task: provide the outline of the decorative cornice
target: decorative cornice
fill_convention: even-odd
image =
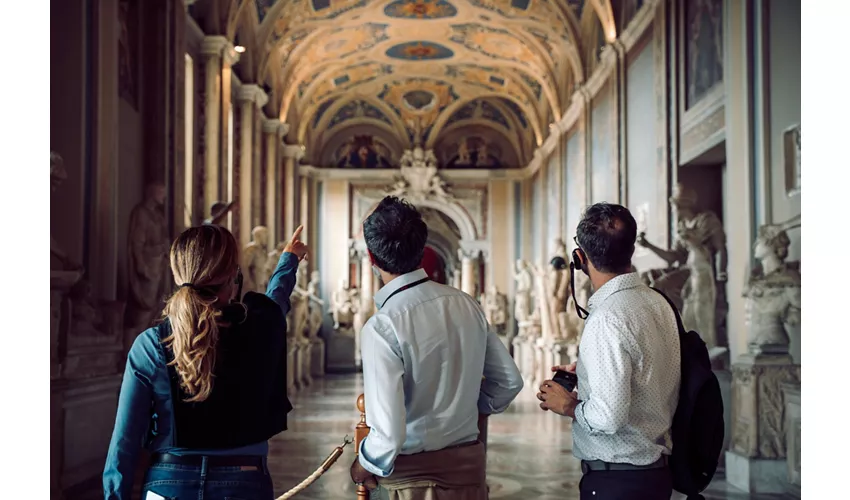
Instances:
[[[392,182],[399,173],[399,169],[326,168],[304,165],[300,165],[300,175],[318,179],[359,181],[368,182]],[[522,180],[528,177],[526,168],[500,169],[491,170],[487,169],[453,169],[439,169],[440,176],[446,181],[452,184],[460,182],[485,182],[495,180]]]
[[[252,102],[256,103],[257,107],[262,108],[268,101],[268,96],[257,84],[245,84],[240,87],[237,96],[237,100],[241,102]]]

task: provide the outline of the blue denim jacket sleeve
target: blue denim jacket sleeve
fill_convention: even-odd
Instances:
[[[291,308],[290,296],[294,288],[296,280],[296,274],[299,264],[297,256],[289,252],[284,252],[281,256],[277,265],[269,280],[266,292],[266,295],[276,302],[281,309],[284,316],[286,316]]]
[[[157,334],[153,328],[138,336],[129,352],[121,387],[115,424],[103,473],[104,500],[119,500],[131,498],[136,465],[149,429],[153,396],[153,381],[157,368],[158,355],[156,345]]]

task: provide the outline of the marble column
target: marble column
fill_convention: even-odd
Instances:
[[[239,233],[237,237],[242,249],[251,242],[251,231],[255,224],[256,208],[256,200],[262,199],[263,193],[255,192],[254,173],[255,162],[254,153],[254,136],[256,132],[254,126],[256,115],[262,113],[262,107],[268,102],[268,97],[260,87],[254,84],[248,84],[241,87],[238,94],[238,100],[241,116],[240,126],[239,191],[238,195],[239,203]]]
[[[266,218],[264,222],[269,231],[270,247],[274,247],[282,238],[280,231],[280,201],[278,197],[281,177],[279,169],[278,150],[282,138],[288,127],[276,119],[263,121],[263,129],[266,152],[265,156],[266,164]]]
[[[299,176],[299,200],[300,204],[298,212],[299,223],[303,225],[301,240],[311,246],[313,244],[311,231],[310,230],[311,226],[310,222],[312,201],[311,198],[311,179],[306,176]],[[307,261],[310,265],[309,269],[312,270],[313,268],[312,262]]]
[[[296,203],[298,190],[296,189],[297,173],[297,167],[298,163],[304,154],[304,148],[298,145],[283,145],[284,169],[284,177],[283,181],[284,195],[284,239],[289,238],[292,234],[298,225],[296,215]]]
[[[373,287],[374,277],[371,261],[366,251],[362,251],[360,254],[361,263],[360,268],[361,273],[360,282],[360,311],[362,311],[362,322],[365,323],[372,314],[374,303],[373,296],[375,292]],[[360,334],[360,330],[356,327],[354,332],[355,342],[355,367],[361,368]]]
[[[205,91],[204,114],[206,121],[204,129],[204,184],[203,188],[204,210],[204,218],[210,217],[212,204],[221,200],[221,152],[220,143],[222,128],[224,114],[222,110],[222,78],[223,60],[227,53],[228,65],[238,60],[238,55],[226,37],[220,36],[209,36],[204,38],[201,48],[201,52],[204,59],[205,81]],[[229,104],[229,94],[227,98]]]
[[[480,254],[479,250],[462,248],[459,252],[459,257],[461,261],[461,291],[470,295],[470,296],[474,296],[476,291],[476,281],[475,283],[476,272],[475,268],[477,264],[477,259]]]

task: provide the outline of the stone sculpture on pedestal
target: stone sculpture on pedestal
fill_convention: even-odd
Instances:
[[[487,287],[486,293],[481,295],[479,301],[484,311],[486,319],[495,332],[500,336],[504,336],[507,328],[508,309],[507,296],[499,291],[495,285],[491,285]]]
[[[124,351],[122,336],[125,308],[122,302],[94,299],[91,283],[85,277],[85,269],[68,255],[50,234],[50,407],[50,480],[51,498],[64,498],[67,478],[94,478],[101,469],[106,450],[100,445],[109,439],[110,428],[93,426],[86,415],[101,415],[108,411],[114,411],[124,364]],[[58,203],[52,196],[67,177],[62,157],[51,151],[51,203]]]
[[[136,336],[153,324],[154,320],[161,314],[164,305],[163,301],[168,289],[168,254],[170,246],[164,209],[164,205],[166,193],[164,185],[156,182],[147,186],[144,200],[131,211],[128,232],[128,277],[129,287],[127,311],[125,318],[125,347],[129,348]]]
[[[801,283],[800,262],[786,262],[790,241],[786,230],[799,225],[797,219],[781,225],[767,225],[760,227],[754,247],[754,256],[761,265],[751,273],[745,290],[748,331],[748,346],[750,354],[788,354],[790,340],[785,326],[799,326],[801,319]]]
[[[280,242],[274,249],[268,252],[265,264],[264,274],[267,280],[268,281],[276,268],[282,255],[286,242]]]
[[[346,329],[350,329],[354,323],[354,316],[357,312],[359,308],[359,294],[357,289],[349,288],[348,281],[344,278],[339,281],[339,287],[332,293],[331,300],[331,307],[330,311],[334,322],[334,330]]]
[[[264,294],[269,276],[267,273],[268,243],[269,234],[267,228],[263,226],[258,226],[252,229],[252,241],[243,249],[242,270],[244,278],[243,287],[243,292],[252,291]]]
[[[309,322],[308,339],[311,345],[310,351],[311,355],[310,371],[309,375],[312,377],[323,377],[325,370],[325,342],[319,335],[323,322],[325,302],[320,297],[319,287],[320,281],[320,275],[319,271],[315,270],[311,273],[311,278],[308,284],[307,291],[309,303]]]
[[[643,273],[644,282],[666,293],[681,309],[686,329],[698,331],[710,350],[718,346],[717,329],[718,318],[725,310],[725,301],[717,301],[718,293],[727,279],[726,272],[727,261],[726,250],[726,239],[722,224],[716,215],[709,211],[698,211],[696,193],[680,183],[669,201],[678,216],[677,227],[677,240],[672,250],[664,250],[648,242],[642,233],[638,237],[637,243],[653,252],[672,266],[679,266],[661,270],[653,270]]]
[[[738,358],[733,366],[732,395],[732,436],[731,450],[726,452],[727,479],[729,483],[747,492],[760,493],[784,493],[789,472],[786,460],[787,453],[786,405],[783,399],[783,389],[800,384],[801,368],[789,354],[789,340],[786,327],[800,323],[801,296],[800,262],[786,262],[789,239],[787,229],[799,226],[799,217],[782,224],[761,226],[754,247],[754,256],[759,262],[759,267],[750,274],[744,293],[747,302],[748,352]]]
[[[528,268],[528,264],[521,260],[516,260],[516,273],[514,277],[516,284],[514,314],[515,318],[519,324],[520,330],[520,335],[523,335],[522,326],[526,322],[531,318],[532,310],[531,296],[532,290],[532,276]]]
[[[569,267],[567,261],[566,246],[561,238],[556,238],[555,243],[555,252],[550,261],[547,277],[548,304],[550,309],[551,327],[554,339],[566,339],[569,335],[567,331],[568,325],[567,312],[566,308],[569,294]]]

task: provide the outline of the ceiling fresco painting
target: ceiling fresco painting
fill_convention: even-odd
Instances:
[[[440,44],[427,41],[412,41],[399,44],[391,47],[386,51],[386,55],[391,58],[396,59],[417,61],[448,59],[452,58],[454,54],[452,50]]]
[[[367,135],[362,136],[356,135],[349,140],[342,144],[334,156],[334,166],[341,168],[392,168],[392,164],[390,163],[391,153],[390,149],[378,139]]]
[[[458,168],[508,168],[527,164],[549,133],[552,120],[563,115],[575,87],[587,79],[587,54],[598,47],[600,32],[605,40],[621,26],[615,26],[610,0],[338,0],[254,0],[254,9],[245,9],[254,20],[256,36],[258,80],[269,84],[282,121],[290,124],[290,142],[306,146],[305,161],[322,167],[375,168],[398,156],[398,150],[418,143],[430,147],[443,144],[442,160]],[[630,0],[627,15],[616,16],[618,20],[631,17],[646,2]],[[342,154],[342,144],[355,145],[346,134],[358,136],[357,151]],[[584,33],[588,15],[602,28]],[[483,129],[473,135],[467,128]],[[393,144],[393,154],[388,154],[388,143]],[[232,2],[238,0],[198,0]]]
[[[450,2],[443,0],[398,0],[392,2],[384,8],[384,12],[387,16],[392,18],[413,19],[439,19],[453,17],[457,15],[457,10]]]
[[[342,123],[352,119],[369,119],[381,121],[390,125],[394,124],[378,107],[368,102],[361,100],[355,100],[347,103],[338,109],[328,123],[328,129],[334,128]]]

